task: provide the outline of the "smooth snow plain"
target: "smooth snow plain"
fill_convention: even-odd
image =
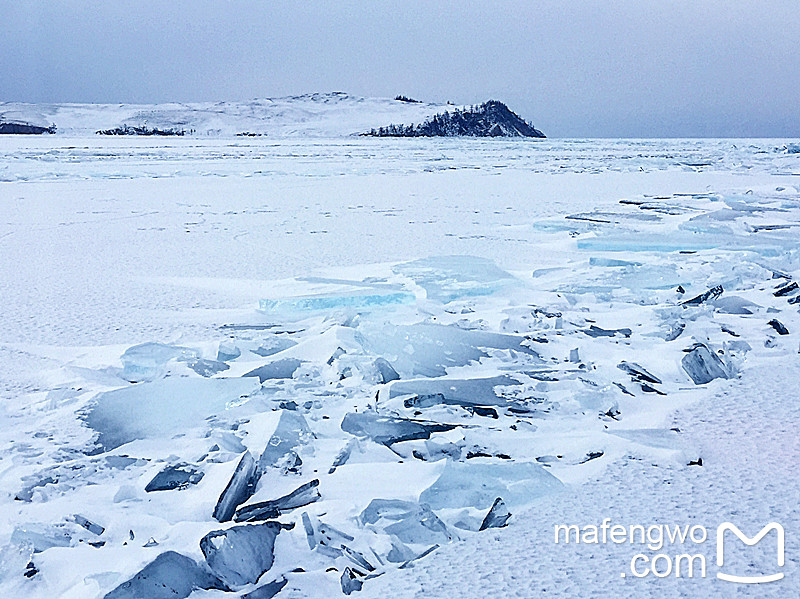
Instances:
[[[800,588],[797,377],[800,369],[797,301],[800,155],[787,153],[784,140],[400,140],[347,138],[123,138],[23,136],[0,140],[0,503],[0,589],[3,596],[103,598],[168,550],[187,556],[224,583],[193,591],[192,597],[331,597],[347,592],[379,597],[740,597],[795,596]],[[702,553],[707,559],[707,577],[634,577],[629,572],[631,555],[658,553],[636,544],[554,544],[554,525],[599,525],[605,517],[620,525],[703,525],[710,536],[703,544],[665,545],[663,554]],[[785,577],[776,583],[745,585],[716,580],[714,533],[721,522],[732,521],[750,536],[774,520],[786,529]],[[283,506],[270,518],[289,526],[256,550],[263,567],[256,567],[248,549],[231,541],[225,568],[200,549],[205,534],[247,525],[212,517],[233,473],[249,454],[255,476],[241,507],[263,502]],[[775,571],[774,542],[765,539],[748,553],[731,550],[724,569],[753,575]],[[148,492],[144,489],[163,471],[186,474],[175,488]],[[505,506],[486,518],[498,496]]]

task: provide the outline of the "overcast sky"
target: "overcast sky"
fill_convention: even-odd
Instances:
[[[406,95],[425,100],[473,103],[492,98],[501,100],[552,137],[767,136],[800,136],[800,3],[796,0],[677,0],[417,1],[347,0],[170,1],[0,0],[0,101],[59,102],[141,102],[239,100],[322,91],[340,91],[369,96]]]

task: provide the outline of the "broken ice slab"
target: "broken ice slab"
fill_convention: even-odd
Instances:
[[[336,468],[346,463],[350,456],[354,448],[358,448],[358,439],[352,437],[340,451],[334,459],[328,473],[331,474],[335,472]]]
[[[261,311],[273,313],[277,312],[288,313],[329,310],[348,309],[365,309],[378,308],[395,305],[411,304],[416,301],[416,296],[410,293],[401,291],[383,291],[371,290],[355,291],[322,295],[313,295],[279,299],[261,299],[258,306]]]
[[[375,499],[361,512],[360,519],[363,524],[377,525],[381,519],[392,523],[381,526],[385,532],[394,536],[404,543],[417,544],[424,544],[449,542],[452,538],[445,525],[427,505],[400,500],[380,499]]]
[[[271,599],[281,591],[288,581],[286,578],[280,578],[282,579],[265,584],[250,592],[242,596],[241,599]]]
[[[193,359],[188,362],[188,367],[201,376],[208,378],[213,376],[230,368],[230,366],[224,362],[220,361],[203,359]]]
[[[621,361],[616,367],[630,375],[632,379],[640,382],[643,381],[656,384],[660,384],[662,383],[661,379],[650,373],[642,366],[634,362]]]
[[[516,281],[512,275],[501,269],[492,260],[473,256],[453,255],[424,258],[396,265],[392,268],[393,272],[408,277],[425,290],[427,299],[445,303],[464,298],[491,295]]]
[[[308,544],[310,549],[316,549],[331,557],[335,558],[341,555],[340,548],[346,543],[354,541],[353,537],[329,525],[319,521],[316,517],[310,516],[305,511],[302,515],[302,521]]]
[[[258,347],[251,351],[255,354],[264,357],[268,357],[290,348],[296,346],[297,342],[285,336],[276,335],[267,339],[260,341]]]
[[[630,328],[612,329],[604,329],[595,325],[591,325],[589,329],[580,331],[591,337],[611,337],[619,335],[627,338],[631,336],[632,332]]]
[[[558,233],[562,232],[575,233],[586,233],[597,230],[602,227],[603,223],[577,220],[546,220],[535,221],[532,226],[535,230],[547,233]]]
[[[678,432],[673,430],[649,428],[647,429],[624,429],[608,430],[610,434],[647,446],[663,449],[677,449],[681,447],[683,441]]]
[[[399,375],[387,360],[383,358],[378,358],[372,363],[378,373],[378,381],[380,384],[384,384],[400,379]]]
[[[503,375],[494,377],[459,380],[455,379],[428,379],[405,381],[393,384],[390,389],[389,398],[408,395],[417,396],[406,402],[406,407],[427,407],[437,404],[443,404],[467,406],[506,406],[510,400],[497,394],[495,390],[500,386],[519,386],[519,382],[509,376]]]
[[[173,551],[168,551],[160,555],[129,580],[121,584],[106,595],[104,599],[184,599],[198,589],[208,590],[213,589],[226,591],[229,589],[218,578],[201,568],[194,560]]]
[[[152,380],[162,374],[166,365],[170,360],[177,359],[191,360],[198,357],[196,352],[189,348],[153,342],[149,342],[129,347],[120,358],[123,364],[122,378],[131,382],[138,382]]]
[[[614,273],[605,280],[617,287],[621,287],[632,290],[659,290],[670,289],[684,283],[685,279],[679,275],[678,271],[672,266],[633,266]]]
[[[716,249],[749,251],[770,257],[778,256],[788,250],[791,244],[787,241],[777,237],[764,235],[752,236],[705,234],[682,231],[666,234],[633,234],[623,235],[618,233],[578,239],[577,246],[580,250],[619,252],[693,252]]]
[[[480,526],[479,530],[482,531],[491,528],[498,528],[505,527],[511,516],[511,514],[503,501],[499,496],[492,505],[489,511]]]
[[[235,522],[248,522],[264,520],[276,517],[281,513],[318,501],[321,497],[318,489],[319,479],[314,479],[288,494],[276,499],[243,506],[237,510],[234,518]]]
[[[268,380],[279,379],[290,379],[301,364],[301,361],[294,358],[284,358],[269,363],[250,371],[243,375],[245,377],[258,377],[260,383],[262,383]]]
[[[641,262],[628,261],[615,259],[596,257],[590,257],[589,262],[589,266],[608,267],[627,267],[642,266]]]
[[[512,507],[528,504],[535,498],[558,492],[563,486],[559,480],[538,464],[522,462],[479,462],[471,460],[467,462],[447,462],[439,478],[428,488],[420,494],[419,501],[427,504],[433,509],[473,507],[483,509],[492,504],[497,497],[503,497],[505,502]]]
[[[292,527],[276,522],[266,522],[258,524],[250,524],[209,532],[200,540],[200,548],[212,572],[229,587],[237,587],[255,582],[273,565],[275,540],[282,529]]]
[[[167,439],[190,428],[205,426],[207,418],[240,403],[260,387],[252,378],[208,379],[177,377],[153,381],[98,394],[93,404],[84,418],[87,425],[98,433],[98,443],[105,452],[135,440],[156,438]]]
[[[219,522],[226,522],[232,518],[237,507],[249,499],[255,490],[258,479],[257,466],[255,460],[250,452],[246,451],[240,460],[230,480],[219,498],[212,516]]]
[[[538,353],[524,345],[525,337],[463,329],[459,327],[433,324],[416,324],[407,326],[360,327],[361,335],[360,340],[365,349],[388,360],[399,374],[406,378],[417,376],[435,377],[446,375],[446,368],[466,365],[487,356],[486,350],[509,350],[530,356],[535,360],[539,359]]]
[[[791,294],[795,292],[799,289],[797,282],[791,282],[781,287],[772,294],[776,297],[780,297],[785,296]]]
[[[370,438],[377,443],[388,445],[399,442],[418,439],[429,439],[432,433],[451,430],[456,427],[452,425],[406,419],[380,415],[372,411],[358,413],[347,413],[341,424],[341,429],[360,438]]]
[[[682,359],[681,364],[685,372],[688,374],[695,384],[705,384],[717,378],[731,378],[728,369],[720,357],[703,344],[697,344],[694,345]]]
[[[752,314],[762,307],[741,297],[737,296],[725,296],[714,299],[712,303],[714,307],[718,312],[726,314],[737,314],[741,315]]]
[[[11,543],[20,547],[29,547],[33,552],[38,553],[53,547],[69,547],[72,542],[72,534],[63,524],[59,525],[37,524],[26,524],[15,527],[11,535]]]
[[[219,345],[216,360],[223,362],[234,360],[241,356],[241,350],[232,341],[222,341]]]
[[[196,485],[203,478],[204,473],[193,467],[188,464],[182,463],[168,466],[162,470],[149,482],[145,488],[146,492],[162,491],[167,490],[182,490],[187,488],[191,485]]]
[[[304,417],[299,412],[288,410],[282,410],[276,427],[259,459],[258,468],[261,473],[265,472],[269,467],[291,466],[299,460],[295,450],[310,440],[313,436]]]
[[[359,579],[354,571],[350,567],[346,567],[343,572],[340,580],[342,592],[346,595],[349,595],[362,589],[363,585],[363,581]]]
[[[76,514],[73,517],[73,521],[90,532],[96,535],[102,535],[106,528],[80,515]]]
[[[564,217],[566,219],[600,223],[605,224],[620,224],[626,221],[632,221],[659,222],[662,220],[660,215],[647,212],[612,212],[595,210],[595,211],[571,214]]]
[[[789,333],[788,329],[781,322],[776,319],[773,319],[769,321],[768,325],[772,327],[780,335],[788,335]]]
[[[722,294],[724,290],[721,284],[714,287],[690,299],[681,302],[681,306],[698,306],[706,302],[715,300]]]

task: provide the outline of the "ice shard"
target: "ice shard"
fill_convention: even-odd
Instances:
[[[662,383],[661,379],[650,373],[640,365],[634,362],[621,361],[617,367],[630,375],[632,379],[641,382],[643,381],[656,384],[660,384]]]
[[[370,411],[361,413],[350,413],[346,414],[341,424],[341,429],[360,438],[369,438],[376,442],[387,446],[398,442],[419,439],[429,439],[432,433],[451,430],[456,427],[453,425],[411,420],[387,416],[382,416],[374,412]]]
[[[201,376],[208,378],[213,376],[230,368],[230,366],[224,362],[220,361],[203,359],[195,359],[188,362],[188,367]]]
[[[365,348],[375,354],[383,356],[392,363],[394,369],[403,377],[410,378],[417,376],[436,377],[445,375],[447,367],[464,366],[488,356],[487,350],[510,350],[527,356],[536,361],[540,356],[525,344],[525,338],[520,336],[463,329],[458,327],[433,324],[415,324],[406,326],[380,326],[376,327],[364,326],[360,327],[361,340]]]
[[[362,512],[359,517],[362,524],[378,525],[386,532],[393,535],[404,543],[419,544],[427,544],[439,542],[449,542],[452,538],[445,525],[427,505],[408,501],[387,499],[374,499]]]
[[[705,384],[717,378],[731,378],[724,363],[718,355],[702,344],[695,344],[682,359],[681,364],[685,372],[688,374],[695,384]]]
[[[288,410],[282,410],[277,426],[260,457],[258,465],[259,471],[263,473],[267,468],[296,463],[298,459],[296,450],[313,436],[304,417],[299,412]]]
[[[207,379],[183,377],[173,377],[139,384],[99,394],[84,419],[88,426],[98,432],[98,443],[105,452],[135,440],[156,438],[167,439],[190,428],[207,426],[206,418],[225,411],[230,405],[238,403],[259,388],[255,380],[245,378],[227,379],[223,378]]]
[[[301,364],[301,361],[293,358],[284,358],[264,365],[244,374],[245,377],[258,377],[261,383],[273,379],[290,379],[294,373]]]
[[[407,292],[388,290],[382,292],[378,290],[321,295],[279,299],[261,299],[258,306],[261,311],[272,313],[276,312],[291,313],[311,311],[346,309],[366,309],[414,303],[417,298],[412,294]]]
[[[167,363],[174,359],[183,359],[188,360],[197,358],[197,352],[189,348],[158,343],[151,342],[129,347],[120,358],[123,364],[122,378],[131,382],[139,382],[152,380],[162,374]]]
[[[481,257],[456,255],[425,258],[393,266],[393,272],[408,277],[425,290],[427,299],[443,303],[465,298],[490,295],[515,282],[515,278],[507,272],[501,269],[492,261]]]
[[[226,591],[229,589],[218,578],[201,568],[194,560],[172,551],[168,551],[160,555],[129,580],[121,584],[113,590],[105,595],[105,599],[184,599],[198,589],[213,589]]]
[[[198,483],[203,477],[204,473],[193,467],[188,464],[183,463],[169,466],[160,471],[145,487],[146,492],[170,490],[181,490]]]
[[[473,507],[483,509],[494,502],[497,497],[503,497],[506,503],[511,506],[528,504],[535,498],[557,492],[563,487],[562,483],[538,464],[521,462],[481,463],[472,460],[468,462],[447,462],[439,478],[419,495],[420,503],[426,503],[433,509]]]
[[[704,303],[717,299],[724,291],[722,285],[717,285],[709,290],[681,303],[682,306],[698,306]]]
[[[273,564],[275,539],[282,529],[287,526],[276,522],[266,522],[258,524],[248,524],[210,532],[201,539],[200,547],[211,571],[228,586],[236,587],[256,582]]]
[[[379,378],[378,383],[385,384],[397,380],[401,377],[398,374],[388,361],[383,358],[378,358],[372,363],[378,372]]]
[[[220,496],[212,516],[219,522],[229,521],[233,516],[237,507],[251,497],[258,481],[258,474],[257,465],[251,453],[247,451],[242,456],[228,484]]]
[[[498,496],[495,500],[486,516],[482,522],[479,529],[481,531],[491,528],[500,528],[506,526],[511,515],[502,499]]]
[[[280,513],[304,506],[319,500],[321,496],[318,489],[319,483],[317,478],[297,488],[292,492],[277,499],[246,505],[238,509],[234,518],[236,522],[248,522],[262,520],[277,517]]]
[[[406,401],[406,407],[426,407],[439,403],[444,404],[468,406],[504,406],[509,404],[509,400],[497,394],[496,388],[503,386],[519,386],[519,381],[508,376],[503,375],[494,377],[470,379],[425,379],[401,382],[393,384],[390,389],[390,397],[395,397],[407,395],[417,396]]]
[[[250,592],[242,596],[241,599],[271,599],[281,591],[286,585],[288,581],[284,578],[265,584]]]
[[[346,595],[349,595],[362,589],[363,585],[363,581],[359,579],[355,573],[350,567],[346,567],[343,572],[340,580],[342,592]]]

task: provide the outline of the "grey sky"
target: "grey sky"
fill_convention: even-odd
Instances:
[[[140,102],[236,100],[320,91],[340,91],[373,96],[406,95],[427,100],[471,103],[499,98],[550,136],[800,136],[800,7],[797,0],[699,0],[405,1],[215,1],[195,0],[147,1],[0,0],[0,101],[61,102]]]

